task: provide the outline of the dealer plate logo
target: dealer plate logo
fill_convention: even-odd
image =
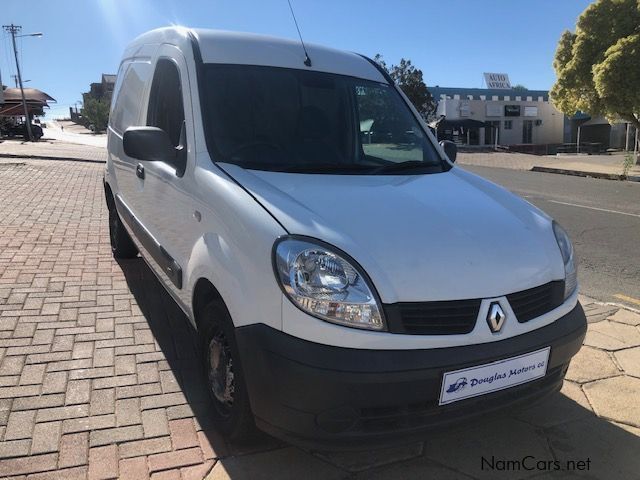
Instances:
[[[454,393],[459,391],[465,388],[468,383],[466,378],[464,377],[460,377],[462,378],[457,379],[454,383],[450,384],[446,391],[446,393]]]
[[[494,333],[500,332],[504,324],[506,317],[506,315],[498,302],[492,302],[488,310],[487,317],[487,322],[491,331]]]
[[[545,376],[550,352],[550,346],[536,351],[482,365],[475,366],[445,373],[442,380],[439,404],[442,405],[477,396],[491,393],[535,380]]]

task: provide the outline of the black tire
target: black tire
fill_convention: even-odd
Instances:
[[[113,203],[109,207],[109,226],[111,247],[114,258],[125,259],[133,258],[137,256],[138,250],[125,228]]]
[[[239,441],[247,439],[256,431],[253,414],[251,410],[232,321],[225,307],[218,302],[212,301],[199,311],[200,339],[200,346],[203,374],[206,386],[212,405],[211,413],[213,422],[218,431],[229,439]],[[218,368],[213,367],[217,364]]]

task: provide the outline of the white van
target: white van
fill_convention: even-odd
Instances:
[[[189,318],[201,339],[204,376],[212,398],[212,413],[221,431],[232,438],[244,435],[254,426],[287,440],[304,445],[336,447],[405,440],[431,429],[519,401],[526,403],[559,389],[572,356],[580,349],[587,325],[579,302],[572,244],[563,229],[544,213],[508,191],[454,165],[455,145],[439,145],[409,101],[380,67],[363,56],[308,44],[307,58],[299,42],[249,34],[167,27],[138,37],[125,51],[115,88],[108,132],[108,160],[104,178],[113,253],[118,258],[134,257],[139,252]]]

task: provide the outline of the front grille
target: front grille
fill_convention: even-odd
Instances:
[[[449,335],[470,333],[474,329],[482,299],[421,302],[403,302],[383,305],[389,331],[393,333],[423,335]],[[546,284],[526,290],[506,295],[508,301],[519,322],[524,323],[545,314],[561,305],[564,300],[564,281],[553,281]]]
[[[440,301],[426,302],[405,302],[385,305],[384,309],[390,332],[397,333],[423,335],[441,335],[464,334],[471,332],[475,325],[481,302],[481,298],[471,300]]]
[[[524,323],[540,316],[556,308],[562,304],[564,300],[564,281],[553,281],[546,284],[533,288],[519,292],[507,295],[508,301],[519,322]]]

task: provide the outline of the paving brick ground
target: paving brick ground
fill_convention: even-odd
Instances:
[[[115,262],[110,253],[101,180],[103,164],[67,161],[28,160],[0,163],[0,478],[31,479],[152,479],[397,478],[566,478],[568,472],[483,470],[480,459],[521,460],[529,454],[542,461],[590,460],[590,469],[573,473],[588,478],[638,478],[640,442],[640,314],[583,299],[591,324],[584,348],[571,366],[562,393],[525,411],[509,411],[406,446],[358,453],[308,452],[260,435],[241,445],[230,443],[212,429],[204,391],[195,366],[191,333],[184,317],[140,259]],[[86,147],[76,147],[79,158],[87,154]]]

